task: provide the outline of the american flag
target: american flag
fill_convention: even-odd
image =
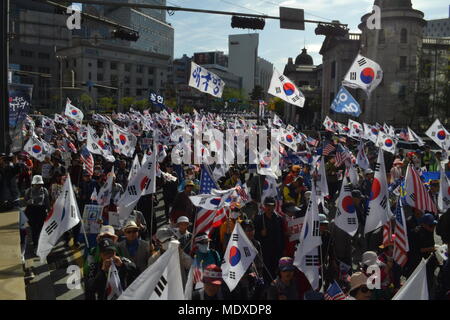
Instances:
[[[404,214],[402,201],[400,197],[399,198],[395,214],[396,221],[395,230],[394,248],[393,257],[394,261],[398,264],[403,267],[406,263],[408,258],[407,253],[409,250],[409,244],[407,235],[406,222]]]
[[[410,141],[410,137],[407,129],[402,129],[400,132],[399,137],[404,140],[406,141]]]
[[[388,220],[383,226],[383,245],[385,246],[389,245],[392,241],[392,227],[391,220]]]
[[[211,210],[200,208],[196,215],[194,226],[194,237],[199,233],[204,232],[208,233],[213,227],[219,226],[225,221],[227,217],[224,208],[217,210]],[[212,188],[219,189],[215,181],[212,177],[210,168],[206,165],[202,165],[201,177],[200,182],[200,194],[211,194]]]
[[[202,282],[202,277],[203,273],[202,270],[202,266],[198,260],[194,258],[193,263],[193,274],[194,288],[196,283]]]
[[[345,300],[346,298],[346,296],[342,290],[339,286],[336,281],[333,281],[333,282],[328,289],[324,294],[325,300]]]
[[[236,185],[236,191],[237,193],[240,197],[243,202],[248,202],[250,199],[246,189],[246,186],[242,186],[242,187],[238,185],[237,187]]]
[[[340,167],[343,163],[344,164],[347,159],[350,159],[350,153],[348,149],[344,147],[340,144],[338,144],[336,151],[336,157],[335,155],[336,161],[336,167]]]
[[[437,213],[437,208],[421,179],[418,172],[414,168],[411,164],[408,167],[405,180],[406,200],[409,205],[424,212],[425,211]]]
[[[315,147],[317,147],[317,146],[319,143],[319,141],[313,138],[309,137],[306,138],[307,143]]]
[[[284,212],[282,210],[282,203],[284,202],[280,199],[276,199],[275,202],[276,203],[274,211],[275,213],[282,217],[286,216]]]
[[[335,151],[336,149],[332,143],[331,142],[327,142],[324,147],[322,153],[322,155],[327,156],[331,153]]]
[[[218,185],[217,184],[213,178],[210,167],[207,165],[202,165],[201,168],[200,189],[200,194],[211,194],[212,189],[219,189]]]
[[[195,226],[194,237],[199,233],[206,232],[204,233],[209,233],[212,229],[217,227],[221,225],[227,218],[227,213],[229,213],[229,208],[222,208],[218,210],[211,210],[200,208],[197,213],[195,221]]]
[[[66,139],[65,138],[65,142],[68,148],[69,148],[69,152],[72,151],[73,153],[77,153],[77,150],[75,146],[70,140]]]
[[[90,174],[88,175],[93,175],[94,171],[94,160],[92,154],[88,151],[86,146],[84,147],[83,147],[80,153],[80,159],[83,163],[84,169]]]

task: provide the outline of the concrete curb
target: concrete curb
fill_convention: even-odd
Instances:
[[[0,300],[24,300],[26,299],[23,264],[21,253],[20,240],[19,219],[20,215],[19,211],[9,211],[0,213],[0,295]]]

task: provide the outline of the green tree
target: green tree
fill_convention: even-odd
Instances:
[[[256,85],[250,95],[252,101],[253,100],[260,100],[265,98],[264,90],[262,86]]]
[[[132,97],[124,97],[119,100],[119,104],[123,110],[128,110],[136,103],[136,99]]]
[[[107,112],[111,112],[117,107],[115,103],[114,105],[114,101],[113,98],[107,97],[103,97],[99,99],[99,103],[98,103],[101,110],[103,110]]]
[[[144,99],[136,101],[135,105],[137,109],[138,110],[142,111],[148,108],[149,108],[150,104],[148,100],[149,99]]]
[[[271,98],[268,105],[269,109],[276,112],[279,116],[283,116],[284,114],[284,110],[285,102],[281,99],[277,97],[272,97],[274,98]]]
[[[91,96],[85,93],[83,93],[80,97],[80,102],[83,109],[83,110],[87,111],[91,108],[94,103],[94,101]]]

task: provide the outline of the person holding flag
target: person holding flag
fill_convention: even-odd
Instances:
[[[267,300],[299,300],[298,290],[296,281],[294,279],[295,272],[294,272],[296,268],[293,264],[293,259],[290,257],[282,257],[278,263],[278,269],[279,271],[277,277],[270,285],[267,295]]]
[[[32,239],[35,250],[38,248],[40,234],[50,206],[50,198],[48,190],[44,186],[44,182],[41,175],[34,175],[31,184],[31,188],[27,189],[25,193],[24,199],[27,205],[25,209],[25,214],[28,220],[32,233]]]
[[[262,253],[264,260],[265,267],[264,278],[265,283],[270,283],[275,277],[279,259],[280,259],[284,248],[283,225],[282,219],[274,211],[276,203],[274,197],[266,197],[264,201],[263,213],[255,217],[255,239],[261,243]]]
[[[88,268],[88,272],[85,281],[85,300],[107,300],[108,296],[107,286],[108,282],[108,275],[112,264],[114,264],[116,269],[117,269],[121,287],[124,291],[137,277],[138,273],[136,265],[130,260],[124,257],[119,257],[117,254],[117,249],[112,239],[106,238],[99,241],[100,261],[92,263]]]

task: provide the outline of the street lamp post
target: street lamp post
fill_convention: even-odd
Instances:
[[[56,56],[57,60],[58,58],[60,69],[60,104],[60,108],[63,104],[63,96],[62,98],[63,92],[63,68],[62,64],[63,60],[67,59],[67,56]]]

